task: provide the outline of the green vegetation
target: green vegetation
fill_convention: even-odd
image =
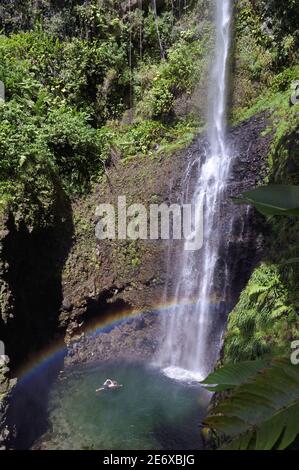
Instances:
[[[299,186],[291,185],[267,185],[244,193],[238,198],[234,199],[235,203],[244,205],[253,204],[259,212],[266,216],[277,215],[287,215],[291,216],[295,215],[299,216]]]
[[[293,197],[298,192],[298,186],[285,186],[286,183],[298,183],[298,154],[292,150],[297,141],[297,132],[284,135],[274,152],[272,171],[275,171],[273,179],[285,184],[259,188],[246,194],[241,198],[241,203],[253,203],[263,213],[267,215],[267,234],[263,262],[254,272],[236,307],[230,315],[224,347],[224,354],[223,359],[225,363],[258,358],[269,352],[285,353],[288,349],[291,341],[298,338],[299,332],[299,320],[298,316],[299,298],[298,291],[299,273],[298,264],[294,261],[298,258],[299,236],[299,222],[296,216],[298,200],[297,196]]]
[[[201,124],[199,116],[176,114],[177,99],[190,95],[199,82],[205,78],[211,30],[207,1],[189,2],[187,10],[181,10],[178,2],[160,1],[154,11],[151,2],[144,1],[142,8],[112,0],[95,1],[55,2],[49,7],[48,2],[19,0],[13,8],[11,2],[1,6],[0,66],[0,79],[5,83],[6,101],[0,105],[0,211],[12,211],[17,220],[23,220],[31,226],[51,224],[57,207],[63,199],[89,190],[93,183],[99,181],[112,156],[116,154],[125,160],[139,156],[152,156],[173,151],[189,144]]]
[[[236,7],[234,66],[234,86],[232,116],[234,121],[242,110],[251,108],[259,101],[261,96],[265,96],[271,101],[271,92],[285,91],[293,79],[299,79],[296,70],[292,70],[298,63],[298,25],[295,19],[299,6],[299,0],[289,0],[283,3],[277,0],[265,1],[243,0],[237,2]],[[267,107],[271,108],[270,101]]]
[[[0,103],[0,217],[10,211],[16,222],[23,222],[31,229],[54,224],[60,206],[68,200],[91,190],[94,184],[98,184],[116,157],[126,164],[129,160],[159,162],[161,157],[189,145],[204,122],[200,112],[190,110],[187,105],[197,91],[196,99],[202,109],[213,31],[208,0],[191,0],[184,3],[178,0],[145,1],[141,3],[115,0],[80,0],[46,1],[15,0],[0,5],[0,80],[5,84],[6,100]],[[299,337],[299,267],[298,260],[299,232],[297,188],[287,204],[280,197],[273,202],[263,188],[246,194],[241,202],[254,203],[267,217],[266,244],[262,262],[255,270],[230,317],[223,350],[222,363],[228,366],[212,375],[207,382],[219,384],[214,390],[229,393],[213,410],[206,423],[212,428],[234,439],[233,448],[286,448],[298,433],[298,374],[285,360],[269,359],[272,354],[284,356],[289,350],[291,341]],[[299,37],[298,22],[299,0],[240,0],[236,2],[235,47],[233,58],[231,123],[236,124],[262,112],[269,125],[264,133],[272,136],[267,184],[299,185],[299,105],[290,102],[292,82],[299,80]],[[87,270],[93,271],[100,262],[93,251],[92,226],[81,215],[73,221],[82,261],[74,257],[72,266],[65,266],[65,277],[72,268],[82,280]],[[129,271],[135,275],[143,266],[143,253],[138,243],[124,243],[115,247],[112,258],[125,279]],[[5,285],[0,304],[3,311],[9,311],[10,299]],[[153,202],[159,201],[160,194],[152,194]],[[256,359],[254,363],[234,364]],[[291,208],[293,217],[285,217]]]
[[[241,295],[238,305],[230,316],[229,325],[224,348],[225,362],[232,362],[259,357],[269,352],[284,353],[288,350],[290,342],[298,337],[299,321],[298,315],[299,297],[295,287],[298,281],[298,267],[295,263],[298,246],[296,235],[298,227],[298,220],[291,221],[284,216],[298,215],[298,186],[278,185],[269,185],[246,193],[236,201],[242,204],[253,204],[263,214],[268,216],[277,215],[283,216],[281,225],[277,223],[272,225],[276,230],[276,242],[269,248],[267,263],[263,263],[253,274],[248,285]],[[288,240],[285,236],[292,234],[293,240]],[[283,252],[277,251],[282,246]],[[275,258],[279,263],[274,264]]]
[[[263,112],[269,126],[262,135],[271,135],[272,141],[268,158],[269,170],[265,183],[269,185],[246,193],[236,202],[255,205],[258,210],[267,217],[263,260],[253,273],[247,286],[241,294],[238,304],[230,315],[221,361],[224,367],[219,369],[207,379],[206,384],[219,384],[212,390],[220,392],[206,423],[215,433],[216,445],[232,449],[284,449],[292,444],[299,432],[298,423],[298,368],[290,364],[291,342],[299,338],[299,319],[298,314],[299,300],[298,289],[299,275],[298,262],[299,232],[298,211],[299,157],[298,150],[299,134],[298,105],[291,101],[293,81],[299,81],[298,54],[298,25],[294,19],[295,12],[299,7],[299,0],[291,0],[286,2],[242,0],[236,4],[236,23],[234,81],[231,115],[231,122],[236,124]]]
[[[168,125],[158,120],[142,120],[128,125],[116,126],[116,124],[104,126],[99,133],[101,137],[102,147],[106,149],[106,156],[108,157],[112,149],[122,157],[124,161],[137,157],[153,157],[167,154],[189,145],[199,131],[200,121],[193,116],[189,116],[172,124]]]
[[[214,407],[212,414],[205,420],[206,424],[223,435],[225,442],[223,448],[233,450],[269,450],[273,449],[282,450],[288,448],[293,442],[299,432],[299,369],[290,363],[290,358],[276,359],[265,361],[246,362],[234,365],[224,366],[202,383],[209,384],[209,390],[218,391],[230,390],[229,396]],[[210,386],[216,382],[217,386]]]
[[[268,159],[269,167],[268,176],[265,181],[268,185],[299,185],[299,158],[298,149],[299,135],[298,104],[291,103],[292,83],[299,79],[298,56],[298,27],[293,16],[295,9],[299,7],[298,0],[281,3],[274,0],[270,2],[245,0],[236,4],[236,25],[233,103],[231,118],[233,123],[238,123],[260,113],[264,113],[269,125],[264,134],[273,136]],[[254,272],[246,289],[242,292],[239,302],[230,316],[224,348],[223,363],[256,358],[272,351],[287,351],[290,341],[298,336],[299,329],[298,312],[299,299],[296,293],[299,279],[299,273],[297,264],[289,264],[289,260],[297,259],[299,242],[297,217],[273,217],[273,206],[282,208],[286,215],[290,205],[277,196],[274,202],[269,189],[260,189],[244,194],[242,202],[255,203],[257,208],[268,215],[266,223],[267,227],[266,242],[262,263]]]
[[[298,277],[298,267],[279,266],[272,264],[262,264],[253,274],[246,289],[242,293],[238,305],[230,315],[228,328],[224,348],[224,362],[228,363],[257,358],[269,353],[284,353],[289,349],[291,341],[297,338],[299,329],[299,322],[297,310],[299,303],[299,297],[294,290],[290,295],[290,280],[292,288]]]
[[[190,94],[201,78],[208,65],[207,57],[207,51],[211,46],[209,44],[211,36],[210,28],[207,27],[201,34],[201,38],[199,41],[193,32],[182,32],[175,45],[169,49],[167,62],[162,62],[159,67],[148,65],[140,69],[137,77],[136,92],[137,99],[140,98],[137,108],[137,115],[143,118],[159,118],[171,115],[174,111],[175,99],[183,93]]]
[[[229,395],[220,400],[206,420],[206,425],[216,431],[220,446],[225,441],[225,449],[250,449],[263,450],[288,448],[296,439],[299,432],[298,420],[299,416],[298,395],[299,367],[291,364],[291,344],[298,339],[299,325],[298,311],[299,301],[297,286],[298,282],[297,258],[292,258],[282,263],[282,259],[293,247],[294,238],[297,250],[299,240],[294,237],[298,224],[290,223],[287,231],[286,224],[286,216],[292,217],[298,215],[298,186],[278,185],[269,185],[246,193],[236,201],[241,204],[252,203],[263,214],[267,216],[279,215],[285,220],[281,227],[275,226],[278,238],[269,251],[268,258],[278,256],[278,265],[263,264],[254,272],[247,287],[243,292],[237,306],[230,316],[223,353],[223,362],[228,364],[208,377],[204,384],[217,384],[212,391],[230,391]],[[282,253],[274,254],[281,242],[280,237],[292,233],[293,239],[284,249]],[[270,356],[277,357],[266,365],[265,361],[257,360],[251,363],[238,361]]]

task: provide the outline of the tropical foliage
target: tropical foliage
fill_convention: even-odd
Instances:
[[[206,425],[223,435],[223,448],[236,450],[253,449],[257,450],[286,449],[293,443],[299,433],[299,366],[292,365],[289,358],[275,358],[277,359],[246,362],[225,366],[209,376],[203,383],[212,391],[229,391],[228,396],[219,402],[213,409],[212,413],[205,421]]]
[[[110,0],[70,1],[54,2],[20,0],[16,2],[4,2],[0,7],[1,26],[0,47],[0,79],[5,85],[6,101],[0,104],[0,211],[12,211],[17,220],[23,220],[31,226],[51,223],[59,199],[72,197],[87,190],[100,180],[112,154],[116,154],[125,159],[143,155],[153,156],[156,150],[180,147],[189,143],[200,123],[199,118],[176,113],[176,101],[184,94],[190,94],[203,76],[209,52],[211,29],[206,0],[188,3],[188,10],[182,9],[178,2],[163,1],[159,2],[144,1],[140,4]],[[197,13],[202,18],[199,24],[196,19]]]
[[[232,113],[235,119],[243,109],[251,107],[259,101],[261,97],[267,95],[268,104],[267,108],[271,110],[271,94],[283,91],[290,87],[293,80],[298,80],[298,74],[293,69],[298,63],[298,23],[295,19],[299,6],[299,0],[290,0],[283,2],[276,0],[267,1],[244,0],[236,2],[236,29],[235,58],[233,102]]]
[[[289,270],[294,268],[287,266],[277,266],[273,263],[269,264],[264,263],[254,271],[246,288],[241,294],[238,304],[230,315],[228,322],[228,330],[226,334],[224,346],[224,364],[234,363],[248,359],[252,360],[270,353],[283,354],[292,340],[297,338],[299,323],[297,311],[298,299],[296,293],[290,295],[290,277]]]
[[[209,390],[218,392],[226,390],[232,390],[229,396],[220,401],[213,409],[212,414],[206,420],[207,425],[228,437],[230,442],[224,446],[230,449],[245,449],[268,450],[273,448],[284,449],[291,445],[299,433],[299,366],[292,365],[289,358],[237,363],[240,359],[268,356],[266,354],[283,352],[288,341],[295,337],[298,327],[297,305],[292,305],[287,287],[283,285],[280,269],[274,266],[264,265],[255,272],[246,289],[242,294],[237,309],[230,315],[228,331],[224,347],[225,361],[230,363],[209,376],[203,383],[207,385],[216,384]],[[234,201],[239,204],[252,204],[265,216],[298,216],[299,187],[292,185],[269,185],[245,193]],[[296,262],[295,258],[283,263],[287,265]]]

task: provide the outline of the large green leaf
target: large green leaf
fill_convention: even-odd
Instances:
[[[268,365],[269,361],[263,360],[256,361],[247,361],[235,364],[230,364],[217,370],[211,374],[203,381],[201,383],[206,386],[210,385],[212,386],[207,387],[211,392],[217,391],[221,391],[225,390],[230,389],[241,384],[246,381],[260,370],[264,368]]]
[[[238,198],[232,199],[238,204],[254,205],[262,214],[267,216],[272,215],[299,215],[299,186],[291,185],[267,185],[244,193]]]
[[[218,372],[218,381],[222,380],[228,382],[227,377],[233,376],[233,371],[239,371],[241,380],[234,388],[230,396],[221,401],[214,408],[211,415],[204,422],[213,429],[229,437],[231,441],[227,448],[234,449],[244,449],[251,448],[259,450],[268,450],[273,448],[284,449],[290,445],[299,433],[299,366],[292,365],[289,358],[279,358],[268,362],[261,368],[261,361],[257,361],[256,368],[251,367],[252,374],[248,375],[248,362],[237,365],[224,367],[210,376],[205,382],[209,383],[214,380]],[[224,369],[228,369],[227,374]]]

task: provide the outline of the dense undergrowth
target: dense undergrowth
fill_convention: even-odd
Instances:
[[[184,9],[179,2],[162,1],[124,2],[105,0],[50,2],[20,0],[16,2],[5,1],[1,4],[0,77],[5,86],[6,100],[0,106],[0,207],[2,211],[12,210],[17,220],[23,220],[32,227],[51,223],[59,196],[72,197],[89,189],[93,183],[99,181],[110,158],[115,153],[124,160],[138,156],[153,156],[157,153],[166,152],[188,145],[201,123],[200,116],[187,112],[178,112],[177,105],[182,96],[188,97],[203,78],[208,64],[211,25],[207,0],[187,1]]]

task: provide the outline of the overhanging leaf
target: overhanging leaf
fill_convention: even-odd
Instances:
[[[211,387],[206,387],[211,391],[221,391],[233,388],[245,382],[260,370],[264,368],[268,365],[269,361],[263,360],[256,361],[246,361],[241,363],[228,365],[219,369],[215,372],[209,375],[205,380],[201,382],[204,385],[211,385]]]
[[[253,438],[253,433],[251,432],[245,432],[247,433],[241,435],[235,439],[230,443],[222,447],[223,450],[237,450],[248,449]]]
[[[291,185],[267,185],[269,186],[260,187],[244,193],[238,198],[233,198],[234,202],[238,204],[254,205],[258,211],[267,216],[272,215],[299,215],[299,186]]]
[[[233,440],[226,448],[233,449],[244,449],[251,448],[259,450],[266,450],[274,448],[285,449],[291,444],[299,433],[299,366],[292,365],[289,358],[278,358],[271,361],[263,368],[256,367],[256,371],[249,377],[246,363],[239,364],[241,383],[235,387],[231,395],[218,403],[213,409],[211,415],[206,418],[205,424]],[[232,372],[231,365],[214,372],[213,377],[218,373],[222,378],[231,376]],[[228,373],[224,372],[228,367]]]
[[[280,410],[270,419],[263,423],[257,433],[256,444],[255,446],[256,450],[271,450],[275,445],[279,439],[283,436],[279,445],[279,449],[283,449],[290,445],[296,437],[299,432],[299,422],[298,418],[299,414],[299,403],[296,402],[285,409]]]

